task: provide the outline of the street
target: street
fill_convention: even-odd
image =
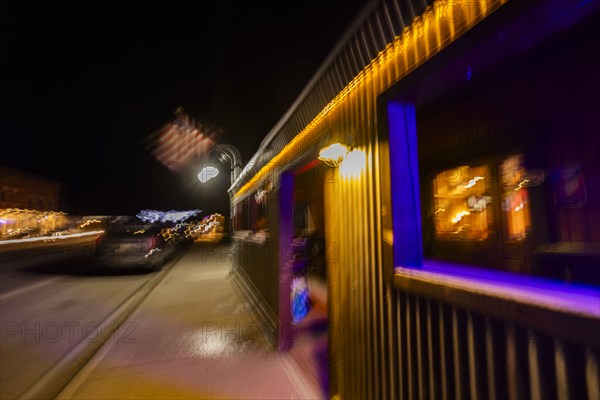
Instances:
[[[1,326],[0,347],[0,398],[14,398],[39,385],[64,385],[92,352],[110,337],[115,340],[134,340],[137,331],[135,326],[119,325],[116,311],[133,306],[137,297],[133,295],[148,289],[174,262],[168,263],[160,272],[150,272],[130,270],[104,270],[91,267],[86,259],[18,268],[18,265],[0,269],[0,322]],[[68,359],[64,365],[59,362]]]

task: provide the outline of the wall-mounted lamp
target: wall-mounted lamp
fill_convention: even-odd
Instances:
[[[322,161],[327,165],[333,167],[337,167],[345,158],[349,151],[349,147],[345,145],[339,143],[335,143],[320,149],[318,159]]]
[[[344,178],[359,178],[361,174],[365,169],[367,162],[366,153],[362,150],[358,149],[354,149],[349,152],[343,160],[339,168],[340,176]]]

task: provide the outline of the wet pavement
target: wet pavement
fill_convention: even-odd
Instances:
[[[193,398],[236,399],[311,399],[326,398],[326,369],[317,365],[318,360],[326,364],[326,325],[322,316],[312,313],[299,328],[294,347],[289,352],[281,353],[273,350],[263,335],[253,310],[230,277],[231,263],[228,246],[215,246],[194,245],[181,259],[100,350],[59,395],[58,399],[170,399]]]

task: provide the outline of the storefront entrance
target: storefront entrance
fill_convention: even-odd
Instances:
[[[328,339],[328,301],[324,199],[324,186],[327,167],[317,161],[312,161],[295,170],[293,174],[293,236],[291,249],[292,257],[292,285],[291,302],[294,339],[291,351],[305,365],[310,377],[316,380],[321,387],[324,394],[328,394],[329,370]]]

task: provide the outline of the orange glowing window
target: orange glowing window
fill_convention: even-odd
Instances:
[[[529,186],[529,181],[526,177],[526,172],[523,166],[523,160],[521,155],[514,155],[505,159],[500,166],[500,171],[502,187],[502,208],[505,216],[507,236],[509,240],[522,240],[526,238],[531,226],[531,221],[527,186]]]
[[[493,212],[491,208],[492,198],[490,194],[490,180],[487,166],[462,166],[457,168],[447,170],[437,174],[433,182],[434,196],[436,238],[440,239],[461,240],[484,240],[488,237],[493,216]]]

